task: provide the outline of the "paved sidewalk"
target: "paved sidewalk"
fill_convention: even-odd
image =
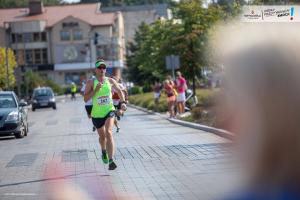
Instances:
[[[23,139],[0,139],[0,146],[0,195],[0,199],[23,199],[49,199],[49,187],[53,185],[63,188],[62,182],[77,189],[79,188],[92,199],[214,199],[234,185],[233,170],[227,163],[227,158],[230,154],[230,144],[228,140],[213,134],[174,124],[155,115],[151,115],[135,109],[130,108],[121,121],[120,133],[114,133],[116,144],[116,162],[118,166],[117,171],[107,171],[108,166],[101,163],[101,154],[97,134],[92,131],[92,125],[85,113],[81,97],[72,102],[68,99],[57,104],[57,110],[47,109],[41,109],[34,112],[29,111],[30,131],[29,136]]]

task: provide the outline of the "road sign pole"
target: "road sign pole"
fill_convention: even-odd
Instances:
[[[171,55],[171,60],[172,72],[173,80],[175,80],[175,68],[174,55]]]

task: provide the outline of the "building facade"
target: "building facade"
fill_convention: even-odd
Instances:
[[[94,65],[94,61],[98,58],[103,58],[108,64],[108,74],[119,74],[119,71],[124,67],[125,53],[125,40],[124,23],[122,13],[117,11],[116,12],[102,13],[100,10],[100,4],[95,3],[91,4],[81,4],[44,7],[40,0],[30,0],[28,8],[12,9],[0,9],[0,46],[4,47],[7,46],[13,49],[17,58],[17,62],[23,72],[29,70],[36,71],[43,76],[51,79],[60,84],[70,84],[71,81],[79,84],[82,79],[90,75]]]
[[[122,12],[122,13],[124,20],[124,26],[126,27],[125,32],[125,41],[126,43],[133,42],[133,39],[136,31],[141,23],[143,22],[147,24],[150,24],[161,18],[170,19],[172,18],[171,10],[169,9],[167,4],[155,4],[151,5],[143,5],[131,6],[109,7],[100,7],[101,12],[105,13],[118,12],[118,11]]]

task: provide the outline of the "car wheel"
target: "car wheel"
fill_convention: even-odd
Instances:
[[[53,107],[54,110],[56,110],[56,104],[54,104]]]
[[[33,106],[32,109],[33,113],[35,110],[35,108]]]
[[[15,137],[18,138],[23,138],[26,134],[26,127],[23,122],[20,128],[20,131],[15,133]]]

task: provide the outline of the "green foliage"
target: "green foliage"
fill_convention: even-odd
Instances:
[[[25,85],[27,85],[28,89],[29,92],[32,93],[33,89],[40,86],[41,87],[45,86],[50,87],[53,89],[54,93],[56,93],[59,95],[60,95],[64,93],[64,89],[58,84],[54,82],[54,81],[50,79],[46,79],[42,77],[37,73],[31,71],[27,71],[24,76],[25,76]]]
[[[204,8],[201,0],[184,0],[174,4],[172,8],[174,19],[170,20],[158,20],[150,25],[142,23],[137,30],[134,39],[134,43],[129,43],[128,48],[131,53],[127,55],[127,60],[128,68],[125,72],[129,80],[139,85],[148,85],[153,84],[154,80],[158,80],[163,81],[166,75],[172,73],[166,69],[165,58],[169,54],[179,55],[181,64],[180,69],[186,78],[190,79],[196,76],[201,76],[200,69],[205,66],[208,66],[208,39],[212,31],[213,26],[219,21],[228,19],[237,15],[240,10],[240,5],[238,1],[234,1],[230,4],[225,4],[222,6],[218,4],[211,4],[208,8]]]
[[[133,86],[135,87],[130,88],[128,92],[130,92],[128,93],[132,95],[137,94],[142,94],[143,92],[143,88],[138,86]]]
[[[15,84],[16,82],[14,74],[14,71],[17,66],[17,65],[14,53],[12,53],[14,52],[10,49],[9,48],[6,55],[6,48],[4,48],[0,47],[0,88],[4,89],[8,89],[7,80],[7,73],[8,75],[9,85],[11,89]],[[7,72],[6,60],[6,56],[8,56],[8,70]]]
[[[60,95],[64,94],[64,90],[63,89],[60,85],[56,83],[52,80],[50,79],[46,79],[45,82],[45,86],[51,87],[56,94]]]
[[[129,96],[129,102],[132,104],[146,108],[149,110],[152,110],[156,112],[165,112],[168,110],[167,103],[167,99],[166,95],[163,94],[160,99],[158,104],[155,104],[154,101],[153,93],[151,92],[147,92],[149,93],[139,94]],[[197,95],[198,99],[201,99],[201,101],[198,107],[203,107],[203,102],[205,102],[204,108],[205,107],[206,107],[214,105],[214,99],[219,90],[197,89]],[[193,119],[200,119],[201,113],[197,112],[197,108],[195,111],[200,116],[194,116],[195,118]],[[207,102],[211,100],[212,102]]]

